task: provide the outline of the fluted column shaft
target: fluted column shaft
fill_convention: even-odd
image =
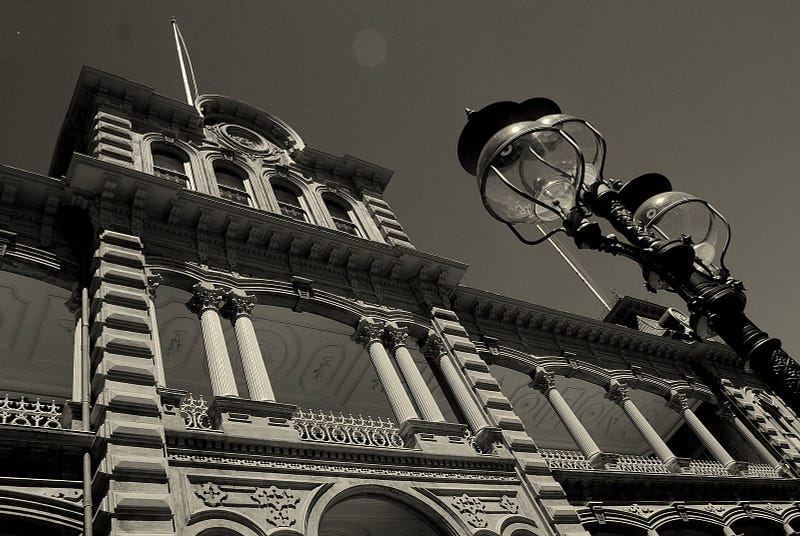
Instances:
[[[399,423],[412,419],[420,419],[407,393],[399,376],[393,366],[382,342],[385,325],[368,319],[363,319],[358,326],[354,339],[366,348],[391,407]]]
[[[592,461],[602,454],[600,449],[556,387],[554,375],[538,366],[531,386],[543,393],[575,442],[588,461]]]
[[[426,355],[434,365],[438,366],[440,371],[473,433],[489,426],[488,422],[470,393],[450,355],[443,340],[434,333],[430,333],[426,342],[424,350]]]
[[[685,395],[678,393],[674,393],[669,400],[669,407],[681,414],[687,424],[710,452],[715,459],[727,469],[735,468],[736,462],[731,456],[688,406],[688,401]]]
[[[225,343],[220,319],[219,306],[223,298],[223,291],[203,284],[199,284],[194,287],[194,298],[191,304],[192,309],[200,316],[201,329],[206,355],[213,396],[238,396],[236,385],[229,355]]]
[[[731,423],[745,440],[758,454],[763,461],[782,473],[786,471],[786,467],[778,460],[736,415],[727,401],[720,410],[719,414],[724,419]]]
[[[414,400],[421,413],[424,420],[434,422],[446,422],[441,411],[410,353],[406,345],[407,329],[389,325],[386,330],[386,339],[401,373],[404,378]]]
[[[677,458],[658,433],[647,420],[630,397],[628,387],[620,382],[612,381],[609,386],[607,398],[618,404],[629,419],[658,457],[661,460],[670,468]]]
[[[234,291],[227,295],[226,312],[230,315],[233,324],[246,381],[251,399],[262,401],[275,401],[275,397],[264,359],[263,358],[251,318],[251,312],[255,304],[255,297]]]

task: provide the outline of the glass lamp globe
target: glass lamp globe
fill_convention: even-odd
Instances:
[[[724,268],[724,257],[730,238],[730,230],[726,220],[712,207],[705,201],[683,192],[669,191],[656,194],[644,201],[635,211],[634,218],[643,224],[647,230],[654,232],[656,236],[666,240],[679,239],[683,236],[690,237],[695,253],[697,263],[704,267],[712,274]]]
[[[577,143],[557,128],[548,127],[534,121],[523,121],[503,128],[492,137],[482,149],[477,168],[477,179],[484,203],[495,218],[510,224],[537,223],[563,219],[576,202],[576,194],[585,168]]]
[[[583,189],[587,188],[596,181],[602,178],[603,169],[605,160],[606,145],[601,133],[584,120],[579,118],[564,114],[551,114],[540,119],[539,123],[559,129],[569,136],[577,145],[583,157],[585,169],[583,183]]]

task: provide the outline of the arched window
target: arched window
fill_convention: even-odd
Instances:
[[[340,200],[331,198],[326,196],[324,199],[325,205],[330,214],[336,229],[354,236],[361,237],[362,234],[350,209]]]
[[[251,205],[251,200],[250,195],[246,187],[246,175],[240,170],[231,165],[220,163],[214,163],[214,171],[221,197],[234,202],[246,205]]]
[[[288,187],[282,184],[273,184],[272,188],[278,203],[281,214],[300,221],[307,222],[308,217],[306,212],[297,193]]]
[[[189,158],[183,151],[165,144],[154,144],[151,148],[154,175],[180,184],[185,187],[189,187]]]

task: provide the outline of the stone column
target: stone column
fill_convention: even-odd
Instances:
[[[226,313],[230,316],[235,330],[238,347],[251,400],[268,401],[275,401],[275,397],[251,318],[251,312],[256,303],[255,296],[247,295],[243,292],[235,290],[227,294]]]
[[[382,342],[384,329],[384,324],[370,319],[365,318],[360,321],[353,339],[364,346],[367,350],[380,382],[384,390],[399,424],[411,419],[420,419],[405,389],[399,376],[393,366]]]
[[[214,396],[228,396],[239,397],[230,360],[225,343],[220,318],[219,306],[224,296],[223,291],[209,284],[201,283],[193,287],[194,297],[190,304],[190,308],[200,317],[203,340],[206,354],[208,369]]]
[[[430,333],[424,347],[425,354],[432,363],[439,368],[448,386],[473,433],[477,435],[481,430],[490,426],[475,400],[470,394],[469,389],[460,376],[458,370],[451,357],[443,340],[434,333]]]
[[[714,458],[730,473],[736,475],[741,474],[741,464],[734,460],[709,430],[705,426],[689,407],[687,397],[681,393],[673,392],[669,400],[668,405],[670,408],[681,414],[687,424],[711,453]]]
[[[155,375],[156,383],[157,387],[166,387],[166,382],[162,351],[160,343],[160,339],[156,316],[155,300],[157,289],[163,277],[159,274],[147,276],[148,304],[148,309],[152,324],[152,332]]]
[[[787,467],[770,452],[764,445],[737,416],[733,408],[729,402],[724,402],[718,413],[718,414],[735,428],[747,443],[756,451],[763,461],[773,467],[779,474],[787,476],[791,474]]]
[[[606,398],[617,403],[658,457],[671,472],[682,472],[688,465],[688,460],[676,456],[640,411],[634,402],[630,399],[628,386],[613,379],[609,384]]]
[[[434,422],[445,422],[445,419],[412,357],[406,345],[407,333],[407,328],[402,328],[390,324],[386,329],[385,335],[388,346],[393,354],[401,373],[406,381],[407,385],[416,404],[422,414],[423,420]]]
[[[556,387],[554,375],[541,367],[537,367],[532,377],[531,387],[543,393],[586,459],[594,467],[602,467],[606,462],[604,454],[587,431]]]

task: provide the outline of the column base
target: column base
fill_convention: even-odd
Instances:
[[[398,432],[407,445],[415,445],[426,452],[441,454],[460,454],[469,455],[475,453],[465,438],[467,426],[462,424],[443,422],[435,422],[416,419],[409,419],[401,423]]]
[[[741,476],[745,474],[747,470],[749,465],[747,462],[738,461],[734,461],[724,466],[726,470],[730,474],[736,476]]]
[[[587,461],[591,467],[601,470],[607,469],[609,465],[615,465],[619,459],[619,455],[617,454],[601,452],[597,452],[587,457]]]
[[[692,459],[691,458],[679,457],[676,456],[664,461],[664,464],[670,472],[675,473],[679,473],[690,474],[695,472],[690,467]]]
[[[215,425],[226,434],[241,438],[283,440],[297,441],[299,437],[291,422],[293,416],[297,409],[297,405],[268,401],[257,401],[235,397],[223,397],[214,397],[210,407],[208,413]]]

